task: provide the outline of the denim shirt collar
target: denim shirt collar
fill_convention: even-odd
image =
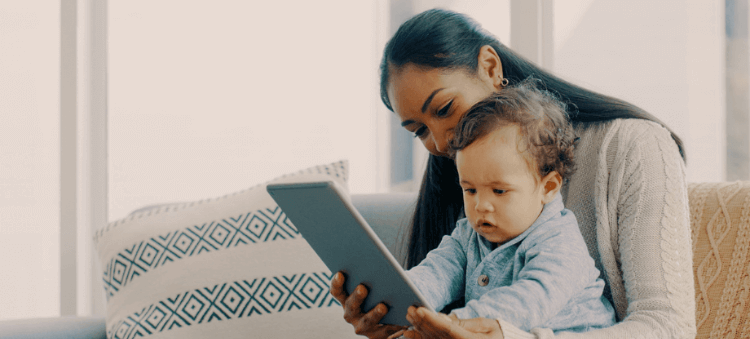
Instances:
[[[560,214],[564,207],[561,194],[559,191],[552,201],[544,205],[543,209],[539,216],[532,225],[521,234],[494,249],[501,251],[506,248],[517,244],[522,241],[532,232],[541,225],[545,223],[554,217]],[[485,255],[493,251],[492,247],[492,243],[482,237],[478,234],[475,235],[480,239],[481,251]]]

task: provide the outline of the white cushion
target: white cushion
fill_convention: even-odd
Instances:
[[[190,203],[174,204],[138,212],[124,219],[113,222],[96,234],[95,239],[100,260],[103,264],[103,278],[107,299],[106,325],[108,338],[132,338],[140,336],[151,338],[336,338],[356,337],[351,326],[344,322],[342,308],[328,292],[331,273],[288,220],[266,191],[266,183],[227,196]],[[314,167],[286,175],[271,181],[308,181],[331,178],[347,188],[348,163],[342,161]]]

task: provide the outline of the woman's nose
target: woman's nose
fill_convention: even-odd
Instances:
[[[433,141],[437,151],[444,154],[448,153],[449,144],[453,137],[453,132],[450,130],[442,134],[443,135],[434,134]]]

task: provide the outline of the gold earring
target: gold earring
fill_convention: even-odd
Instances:
[[[508,86],[509,82],[510,81],[506,78],[502,78],[501,83],[502,86],[504,87]]]

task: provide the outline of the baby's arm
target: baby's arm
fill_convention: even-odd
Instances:
[[[453,301],[463,296],[464,290],[464,281],[466,262],[466,256],[463,239],[467,232],[466,226],[460,221],[450,236],[444,236],[441,242],[437,248],[429,252],[425,259],[419,264],[406,272],[410,279],[435,310],[440,310]]]
[[[511,285],[496,287],[475,300],[468,301],[464,308],[456,309],[452,313],[463,319],[479,317],[502,319],[526,331],[543,325],[562,310],[574,296],[591,286],[599,274],[575,225],[574,235],[569,226],[565,229],[553,228],[538,236],[529,235],[519,249],[523,254],[515,265],[523,265]],[[490,287],[492,283],[491,269],[482,271],[490,277]],[[600,279],[598,292],[599,296],[604,283]]]

